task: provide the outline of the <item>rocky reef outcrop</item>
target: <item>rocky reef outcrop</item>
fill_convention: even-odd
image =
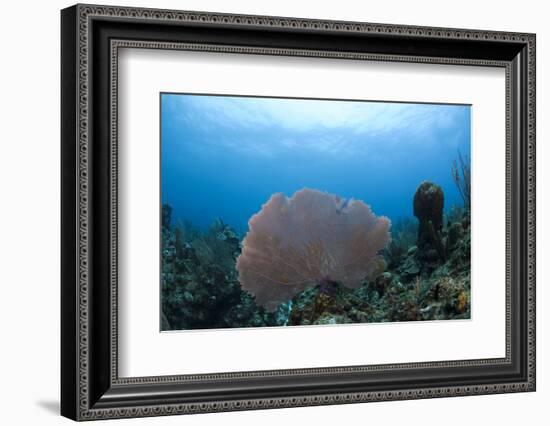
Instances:
[[[251,327],[284,325],[288,317],[288,305],[280,304],[277,309],[269,313],[255,303],[254,299],[249,293],[242,291],[235,268],[236,257],[241,253],[240,239],[229,226],[220,221],[214,222],[206,232],[196,229],[189,223],[180,224],[175,227],[171,227],[171,209],[169,205],[164,205],[162,215],[162,272],[161,277],[162,307],[161,330]]]

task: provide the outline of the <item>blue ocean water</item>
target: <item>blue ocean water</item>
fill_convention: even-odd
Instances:
[[[445,210],[463,203],[452,179],[451,166],[459,152],[469,160],[471,145],[471,113],[469,105],[454,105],[243,97],[176,94],[161,94],[161,179],[162,202],[171,204],[173,221],[188,220],[198,227],[206,229],[217,217],[243,235],[246,231],[248,221],[274,193],[281,192],[288,196],[305,187],[326,191],[347,198],[359,199],[370,205],[375,214],[389,217],[392,221],[413,216],[412,200],[416,189],[422,181],[429,180],[441,186],[445,195]]]

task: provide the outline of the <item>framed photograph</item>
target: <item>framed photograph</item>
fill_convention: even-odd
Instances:
[[[529,391],[535,391],[535,34],[84,5],[77,5],[61,11],[62,89],[62,338],[61,413],[74,420],[133,417]]]

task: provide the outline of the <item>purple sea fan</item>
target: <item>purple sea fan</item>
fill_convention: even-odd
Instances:
[[[390,220],[385,217],[377,217],[362,200],[344,200],[334,195],[311,189],[302,189],[289,198],[281,193],[274,194],[249,221],[249,229],[242,245],[242,251],[237,260],[237,268],[242,288],[255,296],[256,303],[273,312],[280,303],[291,299],[297,293],[327,280],[337,282],[348,288],[357,288],[365,278],[372,278],[384,269],[384,260],[378,253],[390,240]]]

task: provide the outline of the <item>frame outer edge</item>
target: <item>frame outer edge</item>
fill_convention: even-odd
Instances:
[[[76,168],[77,160],[76,142],[77,116],[76,112],[77,96],[76,86],[77,71],[77,6],[72,6],[61,11],[61,115],[61,177],[61,320],[61,398],[60,411],[62,415],[74,420],[78,419],[78,392],[79,384],[77,371],[79,360],[77,346],[78,339],[77,266],[77,246],[75,237],[77,232],[76,199],[78,193]]]
[[[89,349],[90,340],[89,313],[90,304],[89,297],[89,268],[90,260],[89,239],[90,227],[89,216],[91,192],[90,188],[91,184],[90,175],[88,170],[90,150],[89,145],[89,137],[90,107],[89,103],[90,75],[90,47],[91,43],[88,24],[89,13],[85,5],[77,4],[76,9],[77,54],[76,61],[76,104],[78,115],[75,143],[77,148],[76,167],[76,176],[78,191],[76,202],[78,259],[77,280],[77,294],[78,348],[77,352],[78,358],[76,371],[78,383],[76,388],[77,412],[77,421],[91,419],[89,379],[90,374]]]
[[[530,34],[528,37],[527,49],[528,63],[528,103],[527,107],[528,133],[527,147],[528,151],[528,157],[527,161],[528,169],[528,192],[527,196],[528,204],[528,271],[527,275],[528,295],[528,378],[532,391],[536,391],[536,34]]]
[[[78,5],[72,8],[76,12],[75,29],[77,38],[75,55],[76,73],[77,125],[76,134],[78,151],[72,161],[76,160],[77,198],[73,206],[77,220],[77,248],[77,279],[78,289],[74,289],[77,305],[73,323],[77,325],[74,347],[78,358],[75,363],[76,420],[87,420],[118,417],[135,417],[200,412],[214,412],[234,410],[272,408],[387,400],[394,400],[526,391],[535,390],[535,315],[534,311],[535,295],[535,237],[534,233],[535,225],[535,182],[535,128],[535,38],[534,34],[422,27],[315,20],[311,19],[237,15],[89,5]],[[124,407],[108,409],[94,409],[89,407],[89,393],[88,382],[89,366],[88,347],[89,343],[88,290],[88,235],[89,231],[88,204],[89,199],[88,150],[89,124],[88,94],[89,74],[88,51],[90,43],[88,22],[91,16],[152,21],[170,21],[200,23],[221,23],[235,26],[248,25],[264,28],[314,29],[335,32],[381,33],[387,35],[395,33],[417,37],[517,42],[528,46],[528,105],[526,111],[528,115],[528,191],[527,195],[529,228],[528,251],[528,282],[525,287],[528,300],[528,379],[524,382],[509,382],[496,385],[451,386],[447,388],[410,389],[354,394],[337,394],[300,397],[286,397],[240,401],[219,401],[197,406],[186,404],[167,404],[134,408]],[[67,259],[64,255],[62,270],[66,268]],[[68,125],[63,122],[63,130]],[[63,190],[68,185],[64,181]],[[62,111],[66,114],[65,104]],[[66,347],[61,351],[66,354]],[[62,210],[66,212],[65,204]]]

